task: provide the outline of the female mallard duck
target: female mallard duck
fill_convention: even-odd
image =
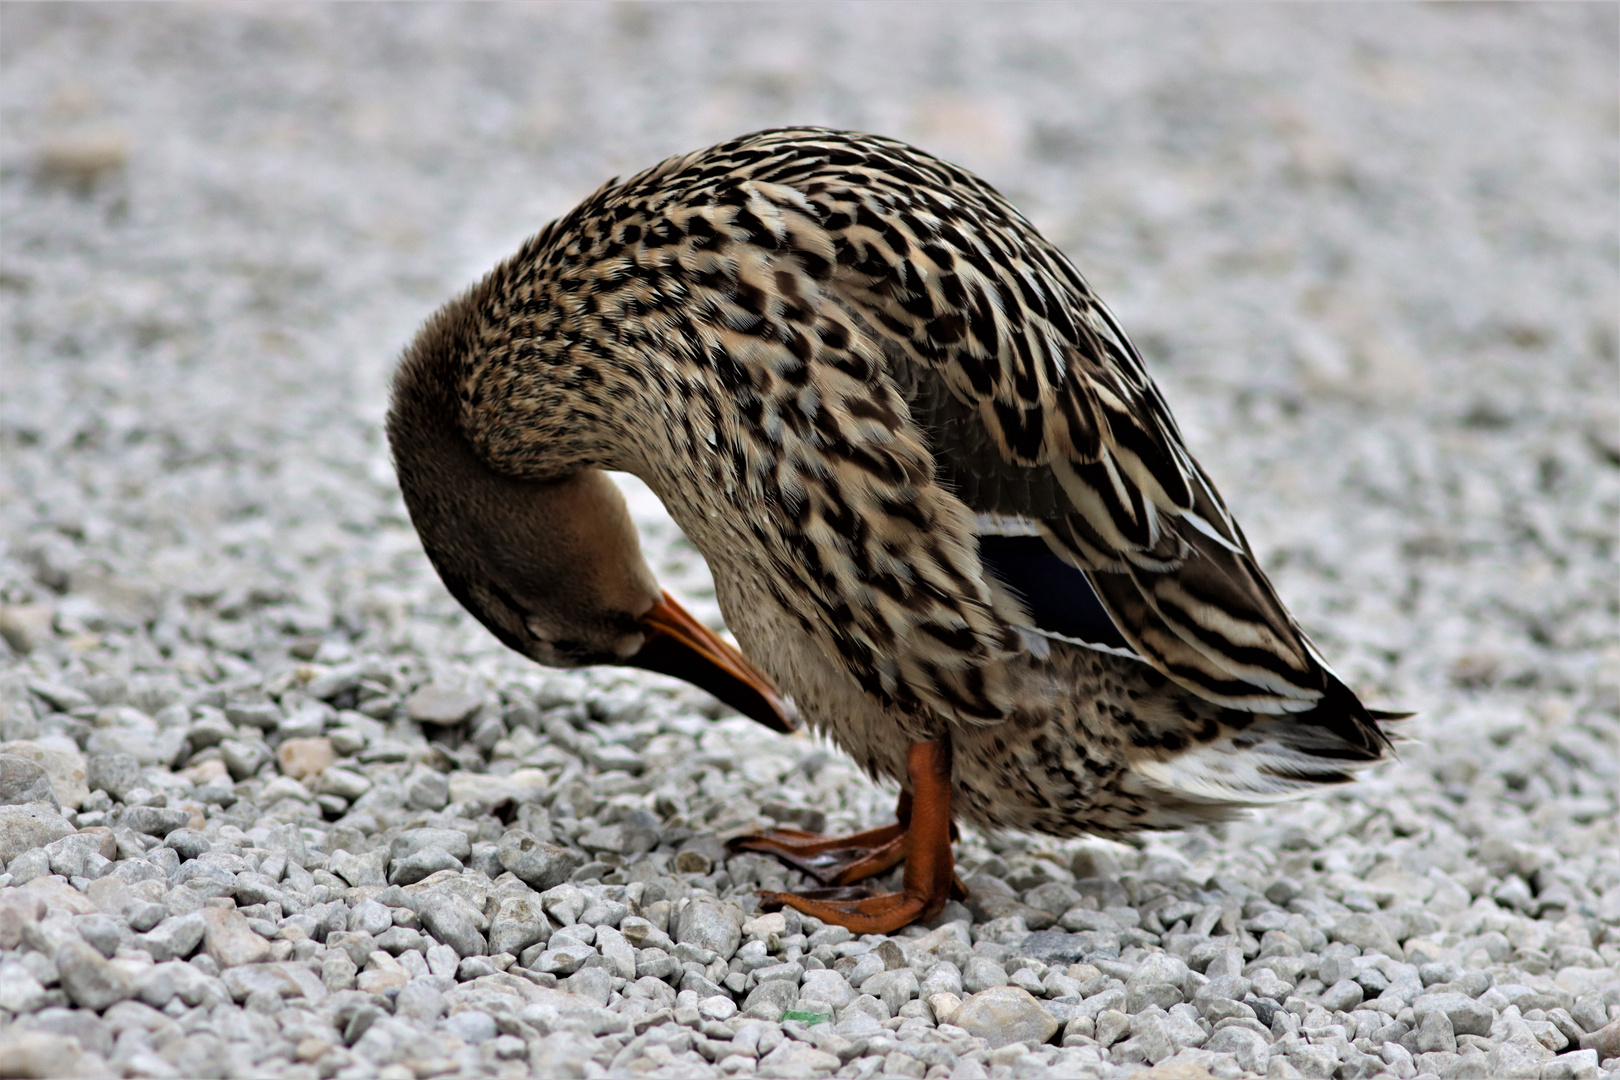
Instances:
[[[817,128],[764,131],[668,161],[597,192],[433,317],[406,352],[394,384],[388,431],[405,500],[429,556],[451,592],[506,645],[546,665],[632,664],[681,675],[778,730],[793,726],[773,685],[869,772],[901,783],[898,824],[839,839],[782,829],[743,839],[841,887],[905,861],[903,892],[855,898],[849,888],[764,897],[861,932],[886,932],[938,912],[952,891],[951,820],[1065,836],[1180,827],[1345,780],[1389,749],[1379,721],[1332,672],[1278,599],[1121,328],[1068,261],[993,189],[973,175],[895,140]],[[601,470],[628,470],[648,483],[713,569],[720,606],[747,661],[659,594],[617,490]]]

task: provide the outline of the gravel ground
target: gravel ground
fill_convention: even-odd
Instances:
[[[0,49],[0,276],[5,364],[0,419],[0,1075],[424,1077],[457,1075],[1087,1077],[1620,1077],[1620,659],[1615,538],[1620,507],[1615,6],[1254,7],[121,6],[9,4]],[[379,429],[393,357],[430,310],[607,177],[726,136],[782,122],[819,122],[906,137],[985,173],[1076,258],[1141,343],[1184,427],[1297,614],[1369,702],[1418,709],[1400,759],[1350,789],[1217,828],[1117,844],[965,835],[958,856],[974,897],[929,926],[863,939],[790,912],[759,916],[752,889],[800,884],[773,860],[725,854],[724,839],[771,822],[841,830],[885,821],[893,801],[826,744],[765,733],[688,687],[623,670],[547,673],[504,651],[451,601],[426,566],[397,495]],[[707,570],[644,489],[627,481],[655,570],[699,616],[719,624]]]

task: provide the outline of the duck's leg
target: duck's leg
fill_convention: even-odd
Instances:
[[[734,849],[769,853],[827,885],[849,885],[887,870],[898,864],[906,855],[906,834],[911,815],[912,795],[902,790],[896,808],[897,823],[842,836],[830,836],[794,829],[780,828],[737,838],[729,845]]]
[[[955,882],[951,844],[950,786],[951,782],[950,750],[948,738],[932,742],[913,744],[908,750],[908,771],[913,797],[909,822],[899,827],[903,834],[867,855],[867,860],[889,860],[883,868],[905,859],[902,891],[854,899],[828,899],[761,890],[762,906],[772,909],[785,905],[857,933],[889,933],[917,920],[935,917],[950,897]],[[849,865],[852,870],[866,859]]]

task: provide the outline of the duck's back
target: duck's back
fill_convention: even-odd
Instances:
[[[467,400],[501,394],[531,401],[569,386],[576,404],[550,429],[531,423],[526,437],[580,440],[599,400],[682,398],[679,418],[648,416],[646,428],[680,444],[647,450],[641,469],[713,562],[747,562],[761,595],[829,649],[882,710],[928,714],[966,739],[1025,740],[1027,757],[1049,677],[1096,689],[1096,706],[1074,705],[1085,726],[1170,763],[1133,765],[1143,782],[1205,801],[1264,801],[1283,787],[1342,778],[1347,764],[1379,759],[1388,745],[1375,720],[1333,674],[1279,601],[1210,480],[1191,456],[1132,344],[1070,263],[995,191],[974,176],[892,139],[815,129],[766,131],[672,160],[600,192],[537,238],[514,263],[531,281],[512,292],[537,315],[531,340],[513,344],[510,370],[468,374]],[[746,521],[727,534],[707,524],[721,505]],[[489,438],[486,453],[520,463],[524,448]],[[600,361],[581,373],[580,342]],[[1252,751],[1234,773],[1226,751]],[[1285,752],[1259,753],[1268,739],[1286,742]],[[1270,780],[1238,775],[1246,769],[1276,772]],[[1143,718],[1163,713],[1190,730]]]

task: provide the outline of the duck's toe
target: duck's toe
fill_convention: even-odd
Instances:
[[[892,868],[905,858],[907,850],[906,825],[898,823],[844,836],[829,836],[792,829],[776,829],[736,838],[728,845],[734,849],[768,853],[827,885],[849,885]]]
[[[760,900],[764,910],[776,910],[785,904],[828,923],[842,926],[857,934],[889,934],[919,919],[930,919],[939,913],[949,896],[949,890],[909,890],[871,895],[856,899],[820,899],[822,893],[844,894],[857,891],[847,888],[813,890],[809,895],[760,890]]]

